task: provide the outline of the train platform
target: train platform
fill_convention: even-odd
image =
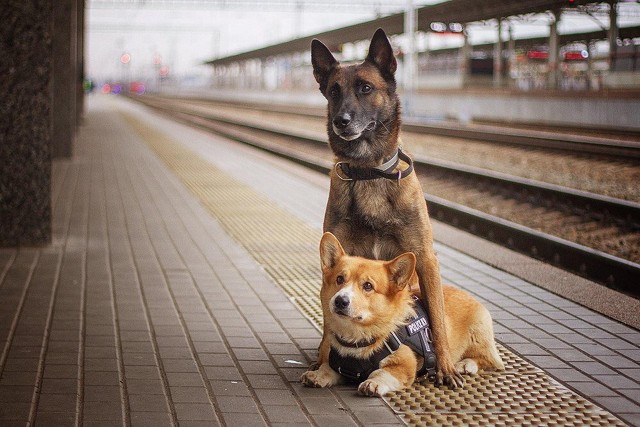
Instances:
[[[317,390],[300,385],[299,377],[316,357],[322,319],[318,296],[320,281],[318,246],[328,189],[327,177],[213,135],[176,123],[123,98],[90,96],[73,159],[53,161],[53,243],[45,247],[0,248],[0,425],[250,426],[255,425],[526,425],[605,426],[640,425],[640,312],[637,301],[435,222],[434,230],[444,281],[468,290],[490,309],[506,371],[469,376],[463,389],[450,390],[423,383],[380,399],[357,396],[352,385]]]

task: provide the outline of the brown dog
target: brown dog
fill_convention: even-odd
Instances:
[[[405,252],[413,252],[417,259],[416,267],[423,300],[427,301],[436,346],[435,351],[438,361],[437,384],[447,384],[453,388],[464,384],[463,378],[455,369],[448,346],[447,332],[444,325],[444,308],[438,261],[433,246],[432,230],[422,189],[412,168],[411,159],[399,150],[400,110],[394,75],[397,66],[392,48],[383,30],[379,29],[373,36],[366,61],[356,65],[342,65],[337,62],[327,47],[317,40],[312,41],[312,62],[315,76],[321,91],[328,101],[328,133],[330,146],[338,161],[331,175],[330,192],[324,220],[324,231],[332,232],[343,243],[347,254],[368,258],[389,260]],[[319,350],[318,366],[326,362],[330,350],[326,328]]]
[[[323,283],[321,295],[325,326],[331,350],[329,361],[322,364],[318,369],[305,372],[300,380],[307,386],[325,387],[341,383],[348,379],[359,383],[358,393],[378,396],[410,386],[416,378],[416,372],[424,365],[425,345],[410,339],[428,326],[421,317],[417,300],[418,280],[415,273],[416,257],[409,251],[390,261],[379,261],[346,255],[338,240],[328,231],[322,238],[320,249]],[[487,309],[465,292],[450,286],[444,286],[445,323],[449,346],[456,371],[461,374],[475,374],[480,370],[503,370],[504,366],[495,344],[491,317]]]

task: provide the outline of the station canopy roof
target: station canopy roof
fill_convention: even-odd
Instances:
[[[594,3],[593,0],[519,0],[506,1],[502,0],[451,0],[442,3],[426,6],[417,9],[417,30],[428,31],[432,22],[454,23],[466,23],[557,10],[566,7]],[[208,61],[207,65],[226,65],[236,62],[254,59],[263,59],[274,56],[306,51],[310,46],[312,39],[317,38],[327,45],[332,51],[338,51],[339,46],[346,43],[369,39],[377,28],[383,28],[388,35],[400,34],[404,32],[404,13],[398,13],[365,22],[308,36],[229,56]]]

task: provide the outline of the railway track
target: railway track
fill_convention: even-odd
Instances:
[[[508,247],[574,272],[612,288],[640,297],[640,204],[633,202],[571,189],[448,161],[432,159],[420,154],[414,154],[416,170],[421,180],[432,217]],[[278,122],[256,119],[248,120],[240,114],[223,114],[205,103],[147,97],[136,99],[179,120],[276,154],[320,171],[327,172],[333,165],[332,156],[324,138],[314,126],[288,126]]]
[[[549,130],[536,129],[532,126],[509,126],[486,123],[479,123],[464,125],[451,121],[420,120],[413,118],[403,118],[402,131],[458,138],[527,147],[539,147],[546,150],[553,149],[584,154],[598,154],[613,158],[640,159],[640,134],[628,130],[608,131],[604,135],[601,130],[578,128],[573,129],[563,128],[553,128]],[[260,103],[247,104],[239,102],[215,101],[204,98],[166,98],[158,97],[157,100],[170,100],[197,105],[217,106],[221,108],[232,107],[243,110],[259,111],[271,114],[279,114],[283,116],[298,116],[322,120],[323,124],[326,113],[326,109],[307,106],[268,105]]]

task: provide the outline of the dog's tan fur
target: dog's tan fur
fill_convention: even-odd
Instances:
[[[347,255],[337,239],[330,233],[324,233],[320,247],[323,282],[321,297],[325,329],[330,346],[343,355],[366,359],[383,346],[389,335],[414,314],[412,294],[419,294],[418,278],[415,272],[416,258],[412,253],[405,253],[390,261],[378,261]],[[487,309],[465,292],[450,286],[444,286],[445,325],[452,359],[459,374],[474,374],[480,370],[503,370],[504,366],[495,345],[491,317]],[[367,380],[360,384],[358,390],[361,394],[378,396],[410,386],[415,380],[418,363],[423,363],[410,348],[403,344],[398,350],[385,358]],[[306,386],[325,387],[341,383],[343,378],[328,365],[325,361],[318,369],[305,372],[301,379]],[[363,348],[344,347],[335,339],[336,335],[349,342],[376,339],[371,346]],[[349,295],[349,309],[343,314],[335,305],[335,298],[340,295]]]
[[[433,248],[433,236],[427,208],[420,183],[414,173],[401,180],[376,179],[369,181],[344,181],[335,170],[331,173],[331,182],[323,229],[333,233],[344,245],[346,252],[350,255],[383,260],[389,260],[405,252],[412,252],[417,258],[416,270],[419,278],[422,299],[427,301],[428,311],[436,344],[435,352],[439,361],[436,383],[444,383],[453,388],[463,385],[464,381],[453,364],[444,323],[443,293],[437,256]],[[367,58],[363,63],[355,65],[341,65],[318,39],[312,42],[312,59],[314,74],[321,91],[328,101],[328,129],[329,144],[338,162],[346,162],[355,167],[374,167],[380,165],[399,148],[400,110],[394,75],[397,66],[390,43],[382,30],[378,30],[373,36]],[[319,350],[318,366],[327,361],[329,344],[325,331]],[[407,164],[400,162],[396,172],[407,168]],[[340,123],[343,118],[350,118],[348,124]]]

